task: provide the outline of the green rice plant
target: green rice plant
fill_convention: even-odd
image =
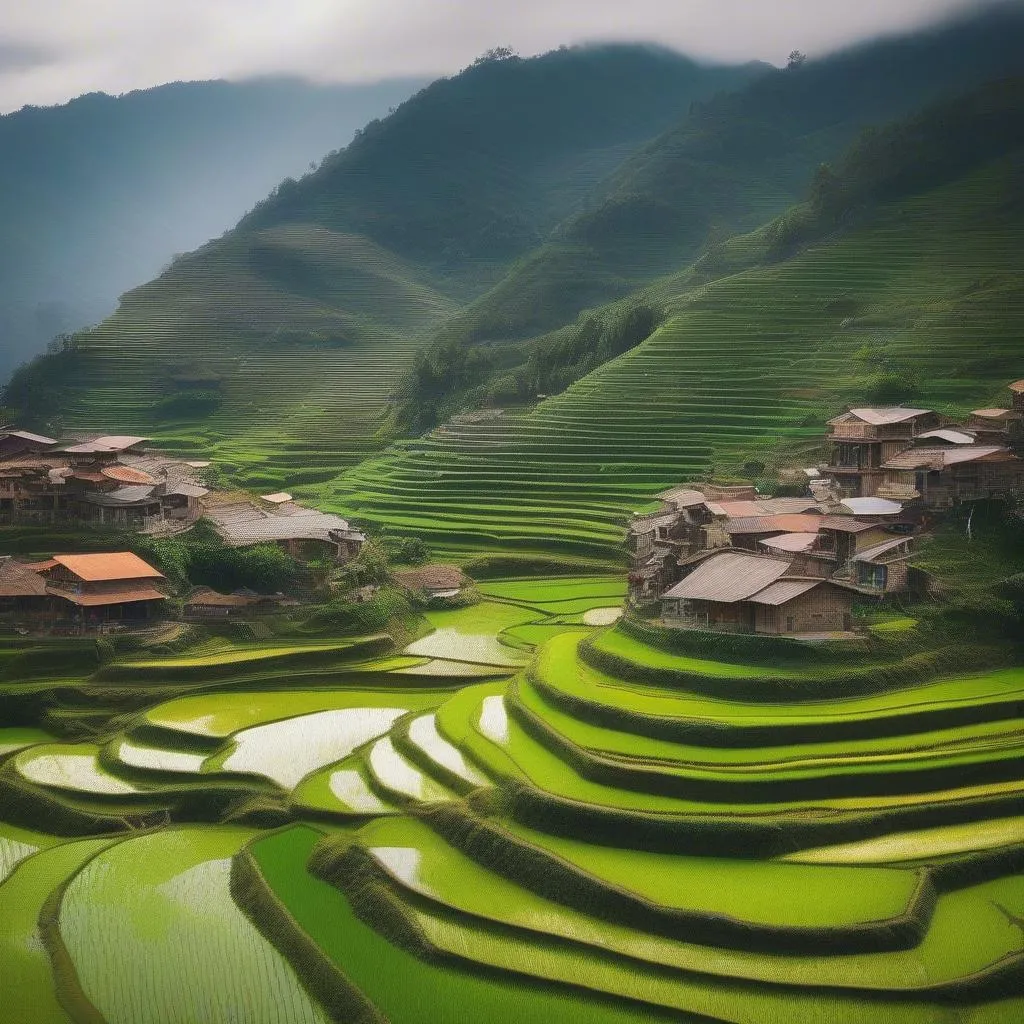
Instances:
[[[39,852],[22,862],[17,869],[0,887],[0,962],[3,966],[3,1004],[0,1013],[10,1023],[32,1021],[41,1024],[69,1024],[70,1019],[55,990],[52,966],[40,933],[40,916],[50,895],[68,880],[89,859],[112,844],[110,838],[81,840],[65,843]]]
[[[176,829],[128,840],[92,858],[66,887],[59,902],[59,933],[73,964],[83,993],[110,1024],[127,1024],[209,1020],[325,1024],[330,1018],[307,994],[290,966],[237,909],[230,894],[231,858],[255,835],[251,830],[223,828],[202,830]]]
[[[338,889],[306,871],[306,864],[319,836],[309,829],[295,828],[264,839],[250,847],[261,873],[294,920],[393,1024],[422,1024],[426,1013],[432,1024],[464,1024],[468,1019],[500,1024],[574,1024],[582,1018],[597,1024],[637,1024],[639,1008],[581,990],[569,983],[555,986],[538,983],[528,971],[516,975],[467,969],[464,965],[426,962],[390,942],[357,916],[348,900]],[[639,1019],[658,1021],[680,1018],[664,1016],[657,1008],[645,1009]]]
[[[781,859],[796,863],[819,864],[878,864],[921,861],[1019,844],[1024,836],[1024,817],[1009,817],[936,827],[909,832],[897,832],[870,839],[828,847],[813,848],[786,855]]]

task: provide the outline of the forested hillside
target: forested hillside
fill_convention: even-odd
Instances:
[[[348,473],[326,492],[331,504],[381,529],[418,535],[454,554],[500,550],[606,558],[621,557],[621,534],[629,514],[672,483],[714,474],[757,483],[768,478],[778,458],[816,463],[826,420],[847,401],[911,401],[954,414],[1005,403],[1004,385],[1021,373],[1024,300],[1019,241],[1024,234],[1024,128],[1018,114],[1024,103],[1024,78],[997,82],[902,122],[865,134],[834,167],[821,169],[805,202],[756,231],[718,246],[709,257],[613,306],[587,315],[574,329],[539,343],[522,373],[556,372],[633,325],[640,327],[656,308],[664,321],[647,339],[530,411],[457,419]]]
[[[781,212],[804,195],[819,164],[837,158],[865,129],[902,117],[939,97],[954,97],[980,83],[1024,70],[1024,9],[1004,8],[916,36],[873,43],[818,61],[795,62],[789,67],[759,77],[742,89],[696,105],[688,116],[622,164],[584,211],[562,222],[543,245],[515,265],[507,277],[465,311],[446,323],[417,365],[401,420],[412,431],[426,427],[490,394],[498,404],[511,400],[509,375],[530,358],[529,340],[573,322],[581,309],[603,304],[710,251],[735,234],[751,230]],[[549,392],[556,384],[540,379],[533,394]],[[584,359],[583,372],[597,364]]]
[[[345,144],[359,127],[407,98],[421,83],[409,79],[355,86],[318,86],[286,78],[234,83],[221,81],[177,83],[118,96],[91,93],[58,107],[28,107],[0,118],[0,339],[0,382],[20,362],[36,354],[58,333],[77,330],[102,319],[115,309],[119,294],[158,274],[176,252],[187,251],[226,230],[284,177],[300,175],[329,152]]]
[[[26,424],[52,430],[69,425],[143,431],[182,451],[201,450],[254,486],[323,485],[403,432],[412,436],[464,409],[534,403],[538,395],[553,394],[638,345],[684,301],[711,294],[714,280],[790,256],[816,237],[863,222],[863,209],[901,194],[917,196],[995,159],[1012,141],[997,97],[962,101],[986,108],[973,135],[964,129],[956,150],[940,130],[943,116],[970,124],[976,109],[940,111],[925,151],[907,150],[908,166],[924,167],[897,189],[855,169],[877,148],[921,132],[910,122],[876,136],[861,133],[1024,69],[1024,9],[1003,6],[912,37],[879,41],[820,60],[795,60],[786,69],[702,67],[674,53],[638,46],[563,49],[529,61],[501,53],[426,88],[299,181],[284,181],[228,234],[179,259],[161,277],[127,294],[113,317],[15,375],[5,400]],[[656,373],[662,383],[697,365],[677,351]],[[878,194],[861,198],[828,176],[845,176]],[[980,222],[962,224],[967,248],[984,241]],[[897,245],[916,246],[915,229],[894,223]],[[813,202],[761,232],[755,230],[806,198]],[[698,413],[672,451],[693,447]],[[859,136],[864,139],[838,170],[827,170]],[[537,412],[571,401],[571,390]],[[357,512],[374,505],[344,499]],[[607,441],[611,451],[629,431]]]
[[[250,467],[273,455],[278,466],[308,467],[312,450],[327,467],[348,465],[371,449],[391,390],[409,367],[415,348],[451,313],[505,271],[516,255],[532,247],[631,152],[686,112],[691,103],[761,73],[761,67],[705,68],[679,55],[642,46],[559,50],[538,59],[489,59],[426,88],[384,120],[371,122],[351,145],[298,182],[285,181],[228,235],[176,261],[160,278],[126,295],[114,317],[15,378],[9,399],[44,423],[59,415],[64,422],[169,432],[183,443],[206,446],[230,438],[219,452],[224,461]]]

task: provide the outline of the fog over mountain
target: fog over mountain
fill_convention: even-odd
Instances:
[[[93,323],[112,312],[121,293],[157,275],[176,252],[187,251],[222,233],[284,178],[304,174],[327,153],[346,145],[355,130],[400,103],[422,83],[400,79],[372,85],[316,86],[294,79],[276,78],[241,83],[215,82],[176,83],[119,97],[93,93],[59,107],[26,109],[0,118],[0,283],[0,380],[20,361],[40,350],[54,335]]]

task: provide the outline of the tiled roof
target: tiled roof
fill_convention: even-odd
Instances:
[[[726,551],[704,561],[688,576],[666,593],[666,597],[729,603],[746,600],[783,576],[790,568],[791,562],[765,556],[735,551]]]
[[[46,596],[46,581],[28,566],[15,560],[10,556],[0,556],[0,597],[25,597]]]
[[[1003,408],[988,408],[973,410],[970,415],[985,419],[1000,419],[1011,418],[1015,416],[1014,411]]]
[[[656,496],[680,509],[691,507],[702,504],[707,500],[703,492],[695,489],[682,487],[667,490],[660,493]]]
[[[158,480],[149,473],[139,469],[117,464],[111,466],[103,467],[99,472],[104,477],[127,485],[156,485]]]
[[[114,552],[84,554],[54,555],[53,560],[83,580],[91,582],[136,579],[162,579],[164,575],[132,552]]]
[[[852,533],[858,533],[879,528],[879,524],[857,520],[852,516],[842,516],[836,515],[823,517],[820,524],[820,529],[825,530]]]
[[[816,533],[823,517],[819,515],[795,514],[781,514],[731,519],[724,524],[725,531],[731,535],[767,533],[773,532],[784,533]]]
[[[751,500],[708,502],[708,508],[715,515],[733,519],[788,514],[797,514],[820,509],[819,503],[813,498],[763,498]]]
[[[1008,387],[1013,393],[1024,394],[1024,379],[1013,382]]]

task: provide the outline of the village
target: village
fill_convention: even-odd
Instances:
[[[655,610],[666,627],[823,639],[855,636],[854,603],[873,598],[923,596],[931,586],[927,577],[911,565],[913,549],[951,507],[976,500],[1015,497],[1024,492],[1024,379],[1009,385],[1010,407],[973,410],[966,423],[957,423],[930,410],[898,406],[851,408],[827,422],[828,462],[790,473],[803,481],[804,496],[765,497],[752,486],[720,486],[698,483],[661,492],[659,511],[634,518],[629,528],[630,598],[634,606]]]
[[[0,525],[97,529],[166,539],[188,531],[204,519],[226,547],[243,548],[272,543],[299,561],[342,564],[358,556],[366,538],[343,518],[304,506],[284,492],[257,496],[241,491],[218,490],[203,481],[210,462],[176,459],[148,448],[148,438],[122,435],[100,435],[63,440],[5,428],[0,431]],[[42,561],[24,561],[0,553],[0,614],[26,629],[74,633],[144,624],[162,617],[169,594],[165,576],[131,551],[57,553]],[[185,597],[183,613],[186,618],[212,618],[272,611],[296,602],[283,594],[261,594],[245,588],[226,594],[201,586]]]
[[[764,496],[752,486],[699,482],[661,492],[659,511],[633,518],[627,533],[630,603],[670,627],[817,638],[855,635],[853,604],[866,598],[926,594],[930,582],[910,564],[914,547],[946,509],[974,500],[1024,493],[1024,380],[1010,385],[1010,407],[975,410],[963,425],[929,410],[899,406],[851,408],[828,422],[828,461],[819,466],[789,471],[803,496]],[[212,485],[207,461],[175,458],[152,449],[148,438],[125,435],[82,436],[61,440],[15,429],[0,429],[0,525],[87,529],[160,538],[176,537],[204,521],[226,548],[274,545],[302,564],[343,566],[359,556],[367,537],[343,518],[304,505],[285,492],[257,495]],[[165,618],[170,589],[163,573],[131,550],[58,552],[35,562],[0,553],[0,616],[23,631],[80,633],[139,627]],[[199,585],[183,596],[180,616],[193,621],[253,617],[280,612],[299,604],[293,595],[241,587],[227,593]],[[456,566],[430,565],[395,573],[395,583],[430,599],[457,596],[469,582]],[[372,596],[373,586],[359,589],[356,601]]]

